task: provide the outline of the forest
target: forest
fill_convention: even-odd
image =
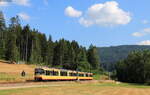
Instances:
[[[134,51],[129,54],[126,59],[125,59],[121,61],[117,62],[116,67],[116,76],[119,81],[127,82],[132,83],[141,83],[150,84],[150,50],[145,50],[143,51]]]
[[[142,51],[146,49],[146,50],[150,50],[150,46],[146,45],[148,46],[142,45],[122,45],[120,46],[103,47],[97,47],[99,56],[100,56],[101,64],[102,67],[107,71],[111,72],[115,70],[115,65],[118,61],[126,59],[129,53],[135,51]]]
[[[146,84],[150,84],[150,46],[134,45],[122,45],[122,46],[104,47],[98,48],[98,52],[100,56],[101,63],[101,67],[105,69],[107,71],[112,72],[111,75],[112,79],[116,79],[114,80],[130,83],[135,83]]]
[[[22,26],[20,22],[20,20],[18,16],[12,17],[7,25],[4,17],[3,12],[0,12],[0,59],[12,61],[16,62],[24,62],[28,64],[34,64],[43,65],[47,66],[52,67],[67,69],[85,71],[89,71],[93,70],[95,71],[99,71],[100,67],[100,60],[97,52],[97,48],[96,47],[92,45],[87,49],[84,47],[78,44],[78,42],[74,41],[70,41],[63,39],[63,38],[57,41],[53,41],[51,36],[48,37],[44,34],[40,32],[36,29],[31,29],[29,25]]]

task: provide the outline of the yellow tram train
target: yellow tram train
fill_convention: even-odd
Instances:
[[[34,77],[36,81],[47,80],[92,80],[93,78],[93,73],[81,72],[69,70],[60,69],[50,68],[36,68],[35,71],[35,77]]]

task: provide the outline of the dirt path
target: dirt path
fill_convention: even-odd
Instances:
[[[12,86],[4,87],[0,87],[0,90],[13,89],[24,88],[28,88],[41,87],[52,87],[65,86],[61,84],[62,85],[34,85],[26,86],[28,85],[22,86]]]
[[[53,87],[62,86],[66,86],[67,84],[65,83],[75,83],[73,82],[33,82],[25,83],[27,82],[23,83],[12,83],[0,84],[0,90],[11,89],[25,88],[29,88],[40,87]]]
[[[11,89],[24,88],[28,88],[43,87],[50,87],[65,86],[75,84],[78,82],[75,81],[54,81],[50,82],[27,82],[13,83],[0,83],[0,90]],[[79,81],[78,83],[81,84],[97,83],[99,82],[95,80],[94,80],[90,81]]]

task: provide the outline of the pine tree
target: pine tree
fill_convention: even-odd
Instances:
[[[88,50],[87,56],[88,58],[88,62],[89,62],[92,69],[97,70],[100,68],[100,60],[97,52],[97,48],[95,46],[91,45]]]
[[[19,16],[15,16],[17,17],[12,17],[10,20],[10,25],[9,26],[10,28],[14,28],[14,29],[18,26],[20,25],[20,21]]]
[[[34,29],[32,33],[31,39],[32,37],[31,44],[32,42],[31,48],[30,61],[31,63],[35,63],[36,64],[40,63],[42,59],[41,56],[41,51],[40,40],[38,36],[39,35],[37,31]]]
[[[16,17],[12,17],[10,20],[11,23],[10,24],[8,30],[6,44],[6,50],[5,54],[6,56],[6,60],[17,61],[19,60],[19,54],[17,45],[16,41],[17,43],[17,27],[19,24],[19,20],[18,16]]]
[[[61,63],[60,59],[61,61],[61,57],[60,54],[61,56],[60,51],[60,45],[57,40],[54,45],[54,50],[53,61],[52,66],[54,67],[58,66],[62,67],[60,61]]]
[[[20,23],[20,20],[18,16],[15,17],[13,17],[10,19],[10,23],[9,28],[11,29],[11,33],[12,31],[15,35],[16,33],[16,43],[17,49],[19,53],[19,55],[17,56],[19,56],[18,60],[21,60],[20,54],[21,56],[21,42],[22,38],[21,40],[22,35],[21,37],[22,27]]]
[[[4,59],[5,57],[5,46],[6,42],[5,44],[6,40],[6,29],[4,16],[2,12],[0,10],[0,59]]]
[[[78,69],[82,71],[90,71],[90,65],[87,59],[86,50],[85,48],[81,47],[80,48],[80,52],[78,56],[79,64],[78,65]]]
[[[5,20],[4,16],[2,11],[0,11],[0,32],[5,30],[6,29]]]
[[[41,53],[42,61],[41,59],[42,63],[46,63],[47,61],[47,40],[45,34],[40,34],[39,37],[41,49]]]
[[[9,31],[8,39],[6,45],[6,60],[15,61],[16,63],[19,59],[19,54],[18,49],[16,45],[16,35],[14,33],[10,32]]]
[[[20,51],[21,49],[20,54],[22,60],[27,62],[27,60],[28,62],[30,58],[29,57],[29,53],[30,55],[29,51],[31,51],[28,49],[32,47],[29,45],[29,41],[31,41],[29,39],[31,35],[30,34],[30,30],[31,32],[30,27],[29,25],[25,25],[27,26],[23,27],[22,31],[20,35],[21,35],[20,40]]]
[[[66,41],[66,48],[64,54],[64,59],[63,68],[68,69],[76,70],[75,57],[75,52],[69,41]]]
[[[53,44],[52,37],[50,35],[47,43],[47,65],[52,65],[53,63],[54,49],[54,42]]]

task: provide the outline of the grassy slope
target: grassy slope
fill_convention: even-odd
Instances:
[[[9,64],[1,62],[0,63],[0,83],[3,82],[19,82],[27,80],[33,79],[34,70],[35,66],[34,65],[30,65],[20,64],[21,65],[17,64]],[[21,77],[21,73],[23,69],[26,73],[27,75],[25,78]]]

